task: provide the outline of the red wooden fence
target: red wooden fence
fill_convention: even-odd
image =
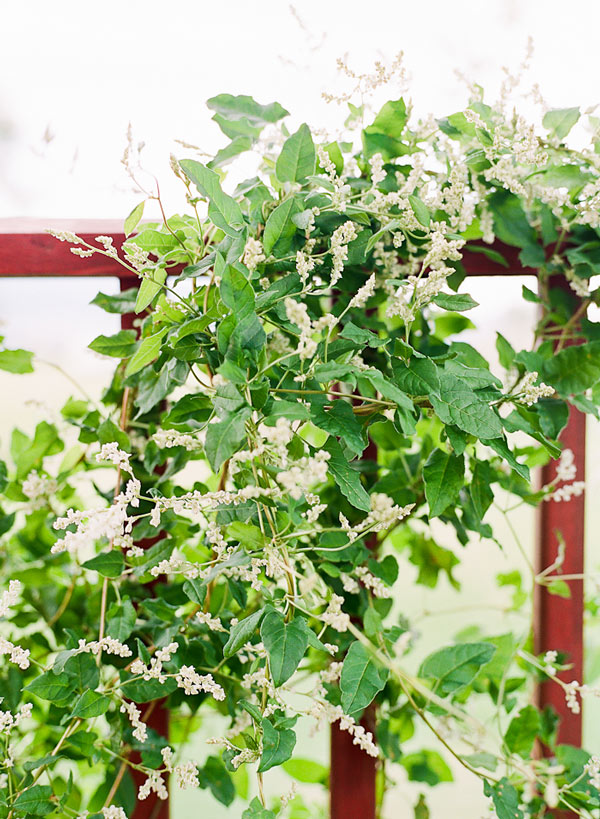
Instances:
[[[72,231],[91,243],[97,235],[110,235],[118,248],[124,239],[121,222],[109,220],[44,220],[0,219],[0,277],[118,277],[122,286],[132,286],[131,274],[112,259],[98,255],[83,260],[71,253],[69,244],[58,241],[45,232],[46,228]],[[333,726],[331,735],[331,819],[375,819],[375,765],[373,759],[352,744],[351,737]],[[583,680],[583,582],[571,583],[571,598],[561,598],[540,588],[536,602],[535,651],[540,652],[553,649],[566,653],[572,666],[564,680]],[[541,505],[537,530],[537,564],[541,569],[555,561],[558,542],[556,533],[559,529],[568,546],[562,570],[565,574],[582,574],[584,561],[584,500],[583,496],[570,500],[569,505],[548,502]],[[469,276],[536,275],[535,269],[524,267],[518,259],[518,249],[495,242],[494,248],[507,260],[508,268],[469,248],[463,252],[463,264]],[[552,705],[561,718],[560,740],[576,746],[581,744],[581,715],[571,713],[557,684],[542,684],[538,692],[539,706]],[[573,451],[579,475],[583,478],[585,467],[585,415],[571,408],[569,422],[560,438]],[[138,804],[132,819],[168,819],[168,806],[148,800]],[[149,726],[163,735],[168,735],[166,711],[156,708],[148,720]],[[554,466],[543,469],[544,484],[554,477]],[[123,316],[123,327],[131,326],[131,316]],[[556,819],[573,814],[554,813]]]

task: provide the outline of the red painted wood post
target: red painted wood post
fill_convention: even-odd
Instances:
[[[149,703],[146,717],[144,708],[142,708],[142,718],[146,725],[168,741],[169,737],[169,712],[166,706],[165,698]],[[151,793],[145,801],[137,801],[131,819],[169,819],[169,800],[160,800],[155,793]],[[121,329],[134,329],[134,321],[136,317],[134,313],[121,314]],[[120,278],[120,290],[124,291],[130,288],[138,286],[140,280],[136,277]],[[142,772],[132,769],[131,773],[137,794],[138,789],[146,781],[146,775]],[[150,548],[161,537],[159,536],[136,543],[143,548]],[[141,760],[139,752],[134,752],[131,756],[131,761],[138,764]],[[155,585],[157,581],[155,579],[150,585]]]

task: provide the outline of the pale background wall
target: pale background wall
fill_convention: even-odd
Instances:
[[[553,106],[594,104],[598,99],[600,4],[591,0],[485,0],[421,0],[420,4],[387,0],[303,0],[296,7],[302,26],[286,3],[275,0],[205,2],[140,0],[88,2],[30,0],[26,3],[2,3],[2,48],[0,52],[0,216],[71,217],[124,217],[138,200],[119,164],[130,120],[136,137],[146,142],[145,165],[158,176],[169,211],[182,206],[168,169],[169,151],[186,155],[172,140],[178,137],[212,151],[224,143],[202,102],[218,92],[248,93],[262,102],[279,101],[292,113],[291,121],[335,128],[342,112],[322,101],[319,93],[343,88],[335,69],[335,58],[347,54],[352,65],[365,71],[375,59],[390,59],[402,49],[413,78],[411,93],[423,113],[447,114],[465,104],[465,89],[452,72],[456,68],[490,89],[492,100],[501,80],[501,65],[515,66],[522,60],[528,35],[533,35],[536,50],[530,75]],[[95,335],[116,329],[116,319],[87,304],[99,288],[114,293],[114,282],[0,281],[0,329],[11,346],[23,346],[70,371],[85,389],[97,394],[111,367],[84,348]],[[437,595],[415,586],[409,569],[402,590],[403,608],[410,613],[462,604],[503,606],[508,597],[494,590],[493,575],[519,563],[508,534],[503,530],[504,554],[487,544],[471,543],[459,573],[465,589],[459,599],[444,584]],[[39,401],[55,410],[75,388],[49,367],[40,363],[35,374],[21,378],[0,372],[0,449],[5,449],[11,423],[30,430],[40,414]],[[527,344],[533,313],[518,298],[520,283],[479,280],[468,288],[481,305],[470,315],[479,326],[478,339],[491,349],[498,328],[517,346]],[[485,807],[477,784],[456,769],[459,785],[440,786],[430,796],[433,819],[479,819]],[[483,609],[465,614],[445,614],[422,623],[428,637],[422,650],[451,637],[476,616],[498,634],[508,627],[499,611]],[[392,772],[398,783],[386,805],[385,818],[411,816],[417,792],[400,770]],[[207,795],[185,792],[175,798],[175,818],[210,804],[210,817],[239,816],[239,809],[221,810]],[[596,708],[586,708],[587,746],[598,752],[600,741]],[[594,463],[599,431],[590,429],[590,498],[598,493],[600,477]],[[595,544],[598,519],[589,515],[589,565],[598,568]],[[587,636],[590,664],[597,667],[599,636],[591,629]],[[516,521],[531,549],[532,515],[524,515]],[[305,740],[302,753],[312,754],[317,742]],[[283,780],[272,787],[276,793],[287,788]],[[204,734],[213,735],[219,726],[207,725]],[[324,736],[319,758],[327,758]]]

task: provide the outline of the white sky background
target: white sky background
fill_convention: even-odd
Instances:
[[[537,81],[551,106],[593,105],[600,100],[600,2],[596,0],[447,0],[297,0],[296,9],[306,28],[301,28],[285,0],[142,0],[53,0],[0,1],[0,217],[124,218],[139,200],[120,164],[127,126],[131,121],[136,139],[145,140],[144,165],[159,177],[167,213],[182,207],[179,186],[169,170],[169,153],[188,154],[173,141],[178,137],[213,152],[227,143],[203,103],[216,93],[249,94],[262,103],[278,101],[292,113],[288,125],[292,129],[302,122],[335,130],[345,117],[345,109],[323,102],[320,92],[348,90],[336,71],[336,57],[345,55],[356,70],[370,70],[375,59],[391,60],[401,49],[412,78],[410,94],[419,113],[443,116],[465,107],[467,91],[454,75],[456,67],[489,90],[487,100],[495,100],[505,64],[515,69],[524,57],[528,35],[534,38],[535,51],[527,87]],[[86,304],[99,288],[110,289],[110,282],[0,281],[0,328],[10,346],[22,346],[64,366],[96,394],[112,363],[100,361],[84,348],[95,335],[117,330],[117,320]],[[518,347],[527,345],[534,317],[533,306],[520,300],[520,282],[494,279],[469,283],[469,290],[481,305],[469,315],[484,329],[477,342],[493,349],[495,330],[500,330]],[[30,431],[36,412],[22,403],[36,395],[56,408],[74,389],[42,365],[34,376],[18,377],[0,373],[0,444],[5,444],[9,420]],[[480,798],[464,780],[465,789],[440,790],[432,802],[434,819],[448,816],[447,800],[452,797],[455,817],[478,819]],[[479,581],[490,568],[471,564],[466,587],[470,595],[494,593]],[[408,811],[407,794],[400,790],[393,809]],[[590,496],[600,489],[600,473],[591,477]],[[594,742],[598,738],[590,710],[586,722]],[[449,619],[439,630],[455,633],[455,622]]]

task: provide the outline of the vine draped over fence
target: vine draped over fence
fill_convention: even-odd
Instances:
[[[590,148],[575,150],[564,141],[581,117],[578,109],[548,110],[537,130],[501,102],[494,109],[475,96],[466,109],[439,120],[415,120],[404,99],[389,100],[374,117],[351,103],[345,141],[323,142],[305,124],[289,134],[282,106],[224,94],[207,101],[229,142],[210,162],[173,157],[172,168],[185,188],[190,212],[162,219],[143,223],[144,200],[125,219],[126,242],[119,249],[101,235],[93,246],[70,234],[59,234],[79,256],[110,255],[140,279],[139,289],[94,298],[109,313],[137,313],[138,327],[92,340],[91,350],[116,358],[115,374],[100,402],[72,397],[56,422],[41,421],[33,436],[14,430],[8,464],[0,464],[2,569],[1,708],[0,816],[124,817],[152,791],[165,798],[169,774],[175,787],[203,788],[244,818],[321,816],[293,790],[283,795],[270,783],[269,771],[280,765],[295,780],[327,783],[323,766],[294,756],[297,725],[306,721],[313,729],[335,722],[380,763],[381,799],[397,761],[412,779],[433,785],[452,778],[447,763],[452,756],[477,776],[499,817],[539,817],[558,805],[588,817],[599,806],[600,760],[579,749],[556,745],[556,717],[527,703],[535,680],[554,677],[574,711],[590,688],[556,677],[569,656],[560,652],[532,655],[530,629],[441,645],[418,666],[410,658],[417,633],[401,598],[409,563],[418,570],[417,582],[433,588],[442,576],[454,586],[461,551],[440,546],[429,530],[434,517],[455,532],[460,544],[482,538],[481,549],[499,548],[486,514],[496,498],[510,494],[513,506],[570,498],[584,490],[571,457],[556,441],[572,406],[597,416],[600,374],[600,325],[587,318],[588,307],[599,302],[592,277],[600,271],[600,137],[596,120]],[[461,254],[466,247],[501,261],[492,245],[495,238],[519,248],[522,263],[538,271],[540,292],[522,291],[542,308],[532,350],[517,350],[499,333],[496,347],[505,378],[496,377],[482,353],[460,338],[475,302],[464,290]],[[557,562],[539,575],[513,575],[515,608],[527,611],[535,583],[568,594]],[[209,709],[222,715],[223,730],[202,760],[189,759],[185,742]],[[256,175],[226,193],[223,167],[242,152],[260,153]],[[144,724],[149,710],[164,697],[174,719],[170,745]],[[538,490],[531,487],[530,468],[560,457],[557,481]],[[32,370],[29,352],[0,350],[0,367],[15,373]],[[421,750],[402,750],[420,721],[434,734]],[[375,733],[361,725],[361,714],[376,702]],[[135,767],[148,777],[136,794],[128,769]],[[553,758],[533,758],[537,739],[553,750]],[[135,177],[136,159],[132,148],[125,161]],[[429,815],[422,797],[414,815]],[[571,288],[553,286],[563,276]]]

